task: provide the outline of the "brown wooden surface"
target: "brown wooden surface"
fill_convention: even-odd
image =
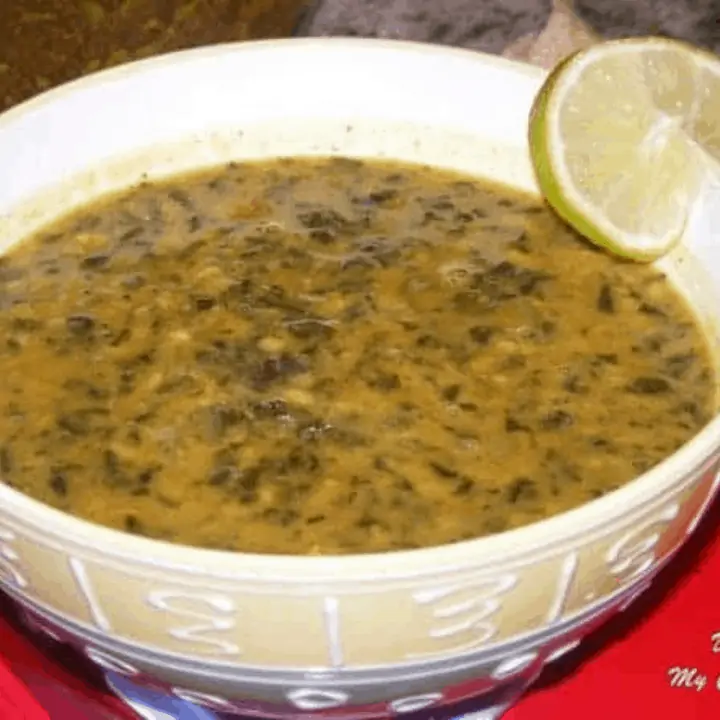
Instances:
[[[151,55],[199,45],[245,39],[290,36],[305,0],[0,0],[0,111],[43,90],[97,69]]]

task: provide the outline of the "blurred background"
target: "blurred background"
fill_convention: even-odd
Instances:
[[[595,38],[655,34],[682,38],[720,52],[720,0],[0,0],[0,111],[50,87],[95,70],[160,53],[207,44],[249,39],[328,35],[397,38],[468,47],[548,64]]]
[[[0,0],[0,111],[50,87],[95,70],[160,53],[206,44],[254,38],[271,38],[291,35],[305,4],[304,0]]]

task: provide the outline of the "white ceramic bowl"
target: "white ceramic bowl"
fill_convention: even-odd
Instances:
[[[99,665],[143,684],[150,678],[167,692],[212,708],[283,718],[324,710],[323,717],[368,718],[439,706],[501,686],[505,695],[477,701],[496,712],[535,677],[541,666],[576,646],[581,637],[640,593],[693,529],[716,491],[720,421],[715,420],[695,439],[655,469],[615,493],[550,520],[490,538],[412,552],[337,558],[240,555],[174,546],[101,528],[48,508],[0,484],[0,582],[27,610],[29,619],[55,637],[71,640]],[[179,53],[101,73],[50,92],[0,116],[0,251],[76,204],[139,180],[235,159],[304,154],[397,158],[457,169],[536,192],[526,144],[526,123],[531,102],[543,78],[542,71],[481,54],[438,47],[381,41],[293,40],[221,46]],[[695,222],[684,245],[663,264],[693,303],[717,350],[720,260],[707,228]]]

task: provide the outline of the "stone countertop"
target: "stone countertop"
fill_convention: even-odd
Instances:
[[[298,36],[352,36],[394,38],[461,46],[510,56],[549,66],[571,51],[590,43],[599,37],[612,38],[640,35],[664,35],[685,39],[720,53],[720,0],[314,0],[296,30]]]

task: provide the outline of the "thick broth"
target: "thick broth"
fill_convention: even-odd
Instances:
[[[101,524],[157,538],[212,548],[293,554],[367,552],[435,545],[504,531],[571,508],[616,488],[664,459],[697,432],[715,412],[715,378],[705,340],[688,309],[656,268],[619,261],[587,245],[532,198],[432,168],[353,161],[296,159],[224,167],[155,185],[147,184],[99,202],[53,225],[0,260],[0,371],[5,387],[0,414],[0,471],[5,482],[50,505]]]

